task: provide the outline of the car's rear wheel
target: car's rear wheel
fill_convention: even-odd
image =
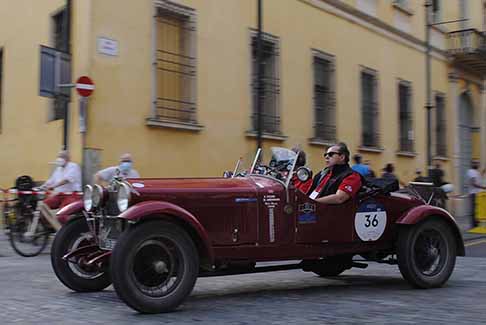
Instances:
[[[399,269],[404,278],[412,285],[419,288],[429,288],[442,286],[449,278],[454,268],[456,259],[457,248],[454,235],[450,227],[445,221],[434,219],[430,219],[416,225],[400,229],[397,251]]]
[[[84,263],[89,255],[79,255],[68,260],[64,260],[63,256],[72,251],[79,248],[94,244],[94,239],[84,218],[78,218],[69,222],[60,229],[57,233],[51,248],[51,263],[54,271],[59,280],[70,289],[80,292],[94,292],[103,290],[111,284],[110,274],[105,270],[101,270],[96,267],[88,266]]]
[[[141,224],[132,229],[127,231],[120,236],[112,254],[111,264],[113,284],[118,295],[128,306],[142,313],[157,313],[171,311],[178,307],[191,292],[195,284],[199,270],[199,257],[194,243],[186,231],[174,224],[161,221],[150,221]]]

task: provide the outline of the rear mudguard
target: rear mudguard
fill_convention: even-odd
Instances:
[[[211,264],[214,263],[214,252],[210,243],[209,237],[205,229],[197,219],[191,213],[177,205],[168,202],[160,201],[144,201],[131,207],[118,216],[129,221],[133,221],[137,222],[141,220],[154,219],[161,219],[174,218],[178,219],[195,231],[199,238],[203,246],[203,251]]]
[[[409,210],[402,215],[396,222],[397,224],[406,225],[411,225],[419,223],[431,217],[439,217],[443,219],[450,225],[455,237],[457,245],[457,256],[465,256],[465,250],[464,243],[461,232],[454,218],[446,210],[436,207],[428,205],[420,205]]]
[[[57,218],[61,224],[65,224],[71,217],[73,215],[80,213],[82,213],[84,206],[84,204],[82,200],[81,200],[70,203],[58,211],[56,215]]]

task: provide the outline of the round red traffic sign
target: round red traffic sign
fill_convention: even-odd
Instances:
[[[93,82],[89,77],[85,76],[81,76],[81,77],[77,79],[75,88],[80,96],[85,97],[89,97],[92,93],[93,92],[95,87]]]

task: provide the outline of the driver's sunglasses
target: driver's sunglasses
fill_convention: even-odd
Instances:
[[[326,158],[330,158],[334,155],[337,154],[337,155],[341,154],[339,152],[335,152],[331,151],[332,152],[328,152],[324,153],[324,157]]]

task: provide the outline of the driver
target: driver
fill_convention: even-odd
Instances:
[[[340,204],[345,202],[351,198],[355,198],[362,184],[360,175],[351,169],[348,163],[349,161],[350,153],[345,143],[341,142],[328,148],[324,155],[327,167],[315,175],[310,190],[306,193],[310,193],[309,197],[321,203],[330,204]]]

